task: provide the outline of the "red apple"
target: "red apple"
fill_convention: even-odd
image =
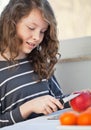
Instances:
[[[91,106],[91,93],[88,91],[83,91],[79,93],[81,94],[80,95],[70,101],[69,103],[72,109],[78,112],[81,112],[85,110],[90,106]],[[78,93],[80,92],[75,92]]]

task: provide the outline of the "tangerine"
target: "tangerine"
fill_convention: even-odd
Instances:
[[[77,125],[91,125],[91,112],[86,112],[85,110],[84,112],[80,113],[77,119]]]
[[[64,112],[64,113],[60,115],[59,120],[61,125],[76,125],[77,123],[77,114],[75,112],[71,111],[69,112]]]

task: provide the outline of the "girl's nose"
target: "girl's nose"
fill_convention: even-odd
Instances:
[[[32,39],[36,41],[40,40],[40,32],[34,32],[32,36],[34,38]]]

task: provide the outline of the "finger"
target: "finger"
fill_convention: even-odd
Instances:
[[[47,113],[50,114],[54,111],[49,107],[51,106],[47,106],[46,109]]]
[[[43,114],[47,115],[52,113],[52,110],[48,107],[46,107],[43,112]]]
[[[45,109],[43,112],[44,115],[47,115],[48,113]]]
[[[56,99],[56,105],[61,109],[65,108],[64,107],[64,105],[58,100],[60,99]]]
[[[52,110],[52,112],[54,112],[58,110],[58,108],[56,104],[52,102],[50,102],[49,106]]]
[[[57,99],[53,97],[53,98],[50,99],[58,108],[63,109],[64,108],[63,104],[60,104],[62,103],[58,100],[60,99]]]

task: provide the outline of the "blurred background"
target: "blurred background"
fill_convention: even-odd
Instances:
[[[91,36],[91,0],[49,0],[49,1],[51,4],[55,12],[56,17],[58,22],[58,31],[59,39],[66,39],[80,37],[87,36]]]

